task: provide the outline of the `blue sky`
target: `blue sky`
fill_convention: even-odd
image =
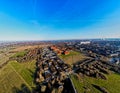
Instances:
[[[66,39],[75,39],[94,38],[116,38],[120,37],[120,0],[0,0],[0,40],[45,40]]]

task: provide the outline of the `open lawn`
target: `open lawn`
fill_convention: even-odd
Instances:
[[[58,56],[65,62],[71,65],[75,63],[83,60],[87,58],[85,55],[79,52],[74,51],[70,51],[70,54],[66,55],[63,54]]]
[[[25,51],[18,52],[14,55],[12,56],[15,57],[22,57],[28,52],[24,50]]]
[[[13,87],[20,88],[21,86],[24,82],[16,73],[11,67],[10,65],[6,65],[1,71],[0,69],[0,93],[13,93]]]
[[[113,73],[109,75],[106,75],[108,79],[106,80],[98,79],[85,76],[83,77],[79,77],[79,79],[74,75],[71,76],[71,78],[75,86],[75,87],[78,92],[79,93],[85,93],[83,92],[88,93],[102,93],[102,92],[93,87],[92,84],[99,85],[97,86],[103,87],[109,91],[109,93],[120,93],[120,75],[115,73]]]
[[[31,87],[34,87],[34,82],[33,84],[34,79],[33,76],[34,78],[35,65],[35,61],[22,63],[19,63],[15,61],[12,61],[10,62],[1,69],[0,70],[0,93],[15,93],[12,91],[18,90],[22,90],[20,89],[24,86],[23,85],[27,87],[28,87],[29,90],[31,90]]]
[[[10,63],[14,69],[15,71],[16,69],[16,71],[26,82],[29,86],[34,87],[34,82],[33,84],[34,78],[35,65],[35,61],[29,62],[19,63],[15,61]]]

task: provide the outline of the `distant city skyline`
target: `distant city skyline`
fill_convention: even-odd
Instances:
[[[15,41],[22,40],[54,40],[73,39],[81,39],[102,38],[120,38],[120,0],[69,0],[21,0],[17,1],[13,0],[1,0],[0,3],[0,41],[3,40],[17,40]]]

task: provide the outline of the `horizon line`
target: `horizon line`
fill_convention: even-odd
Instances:
[[[120,38],[83,38],[79,39],[52,39],[46,40],[48,39],[44,40],[0,40],[0,42],[18,42],[21,41],[19,42],[26,41],[56,41],[69,40],[96,40],[94,39],[99,40],[103,40],[116,39],[120,39]]]

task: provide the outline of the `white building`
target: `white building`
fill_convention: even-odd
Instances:
[[[90,44],[92,42],[88,41],[84,41],[80,42],[80,44]]]

